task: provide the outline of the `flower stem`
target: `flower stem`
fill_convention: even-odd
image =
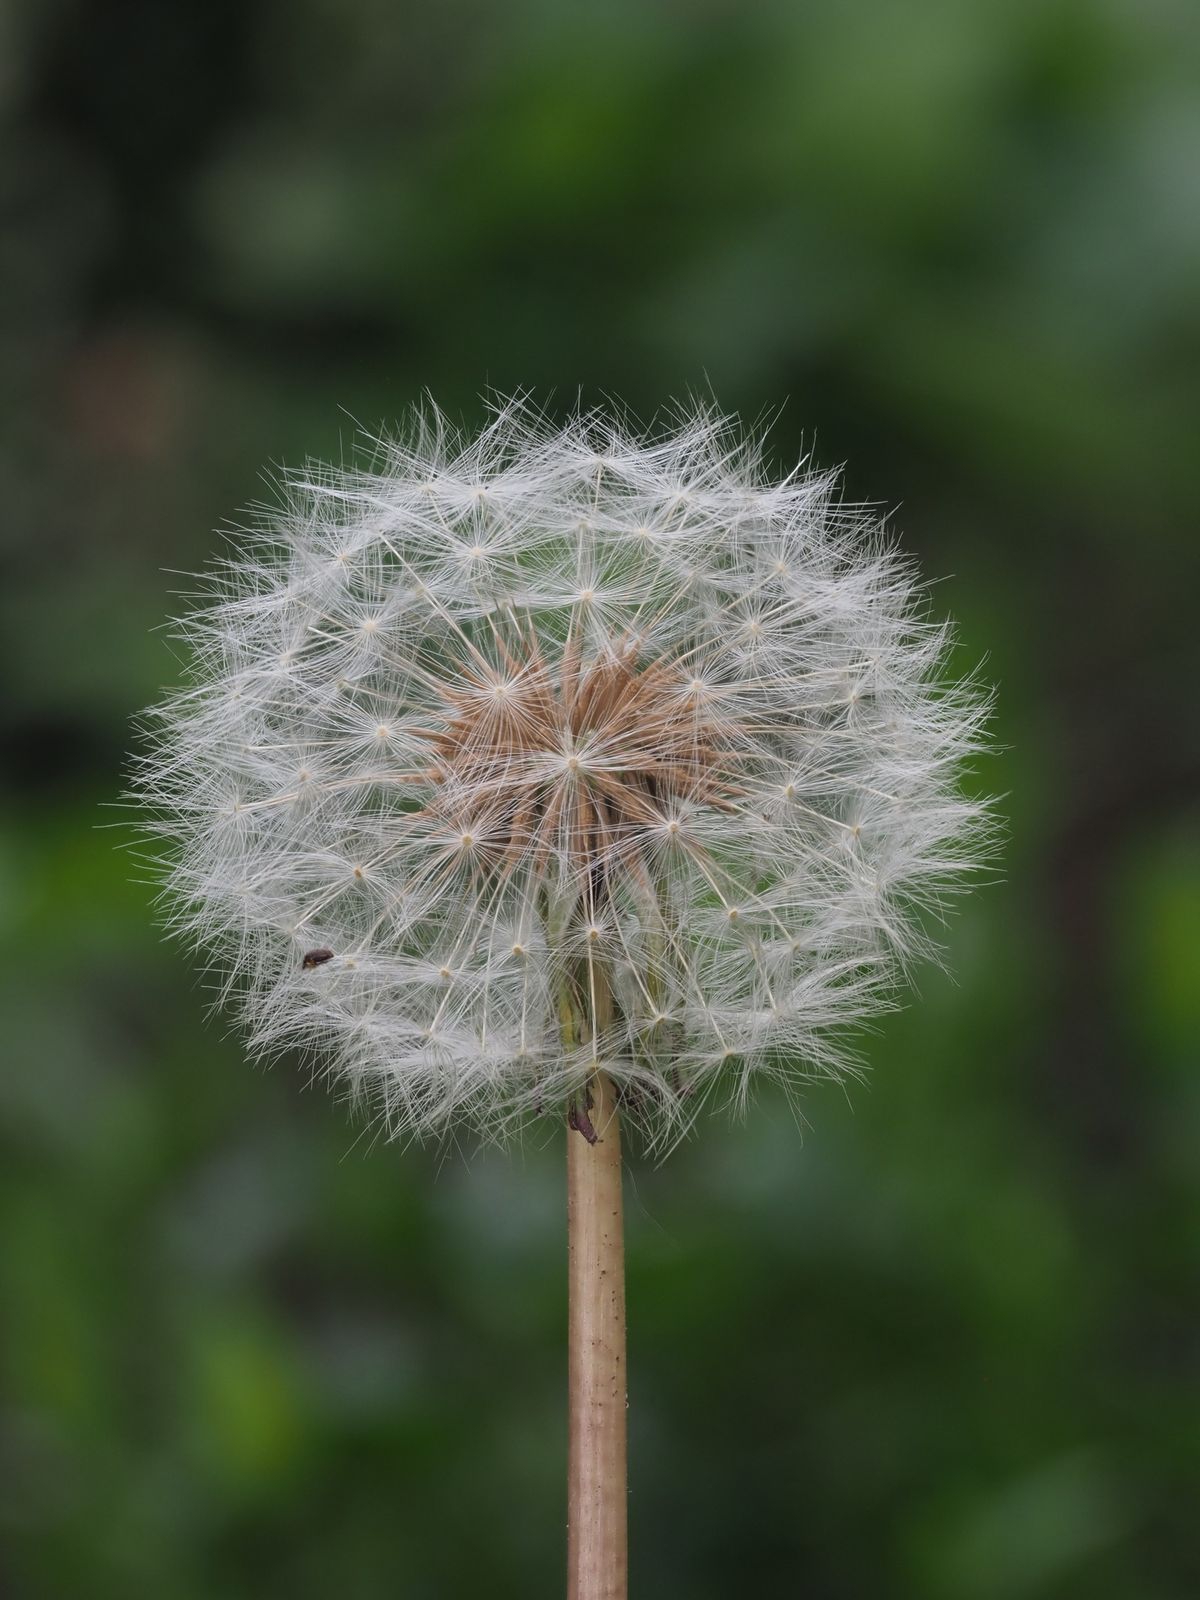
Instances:
[[[568,1496],[568,1600],[627,1600],[626,1337],[620,1129],[615,1087],[605,1072],[595,1072],[584,1105],[572,1115],[568,1138],[569,1384]]]

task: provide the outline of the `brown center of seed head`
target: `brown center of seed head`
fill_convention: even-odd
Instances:
[[[435,757],[425,775],[438,792],[430,807],[473,850],[479,863],[506,875],[525,864],[539,877],[553,854],[574,872],[598,882],[615,862],[632,867],[653,834],[680,840],[680,814],[701,803],[729,811],[739,791],[731,776],[737,758],[729,728],[714,711],[705,685],[676,657],[641,660],[638,642],[629,638],[602,648],[586,660],[570,635],[556,669],[549,666],[532,631],[506,643],[498,638],[495,662],[474,648],[452,682],[440,691],[448,709],[442,726],[422,732]]]

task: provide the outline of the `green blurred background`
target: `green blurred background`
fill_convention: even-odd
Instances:
[[[692,387],[753,418],[776,409],[775,455],[847,462],[849,492],[887,504],[999,695],[996,755],[977,781],[1007,795],[1003,881],[973,897],[951,931],[952,979],[927,971],[915,1002],[868,1041],[869,1085],[809,1094],[803,1131],[769,1098],[738,1128],[713,1120],[661,1168],[633,1161],[628,1179],[634,1596],[803,1596],[818,1600],[1180,1600],[1200,1594],[1200,1174],[1200,863],[1194,662],[1200,349],[1200,19],[1189,0],[773,3],[321,0],[9,0],[0,11],[3,553],[0,940],[2,1171],[0,1588],[19,1597],[528,1597],[562,1592],[565,1443],[563,1137],[555,1132],[512,1154],[366,1149],[344,1112],[289,1069],[251,1070],[178,950],[163,946],[113,820],[133,713],[178,673],[159,624],[224,519],[262,493],[262,464],[341,453],[428,388],[454,414],[479,419],[484,388],[527,385],[552,406],[615,392],[643,414]]]

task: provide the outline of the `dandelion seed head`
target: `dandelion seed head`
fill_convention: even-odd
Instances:
[[[428,407],[359,468],[307,468],[284,476],[281,502],[244,533],[180,628],[192,652],[191,678],[151,716],[134,788],[156,841],[169,927],[209,952],[222,999],[239,1008],[256,1054],[299,1048],[374,1109],[392,1135],[425,1136],[462,1121],[494,1137],[573,1097],[600,1061],[651,1142],[671,1138],[715,1095],[740,1109],[757,1082],[799,1083],[855,1070],[843,1031],[886,1004],[910,961],[933,952],[927,926],[988,852],[988,807],[960,793],[961,765],[981,744],[987,696],[949,673],[950,631],[931,618],[914,573],[872,513],[839,499],[836,475],[801,466],[779,483],[763,471],[760,442],[705,407],[682,408],[661,430],[640,435],[597,413],[554,426],[523,402],[508,402],[476,437],[458,432]]]

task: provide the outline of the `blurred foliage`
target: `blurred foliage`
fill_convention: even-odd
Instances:
[[[954,979],[924,973],[919,1000],[868,1040],[869,1087],[809,1096],[807,1137],[768,1099],[738,1128],[714,1122],[663,1166],[629,1171],[633,1572],[636,1594],[947,1600],[1183,1600],[1198,1593],[1200,1125],[1200,860],[1194,667],[1200,275],[1200,24],[1189,0],[754,3],[318,0],[11,0],[0,12],[3,541],[0,844],[3,1399],[0,1588],[23,1597],[523,1596],[560,1593],[563,1558],[564,1223],[559,1129],[507,1155],[374,1148],[295,1073],[249,1071],[179,953],[159,944],[150,901],[102,808],[120,793],[129,716],[178,670],[158,625],[214,542],[210,529],[261,493],[261,462],[342,453],[428,388],[452,411],[479,418],[483,388],[527,385],[551,405],[615,391],[643,414],[692,387],[773,424],[774,450],[847,463],[850,494],[886,498],[963,632],[963,655],[999,684],[998,757],[979,780],[1008,794],[1005,881],[975,895],[951,931]]]

